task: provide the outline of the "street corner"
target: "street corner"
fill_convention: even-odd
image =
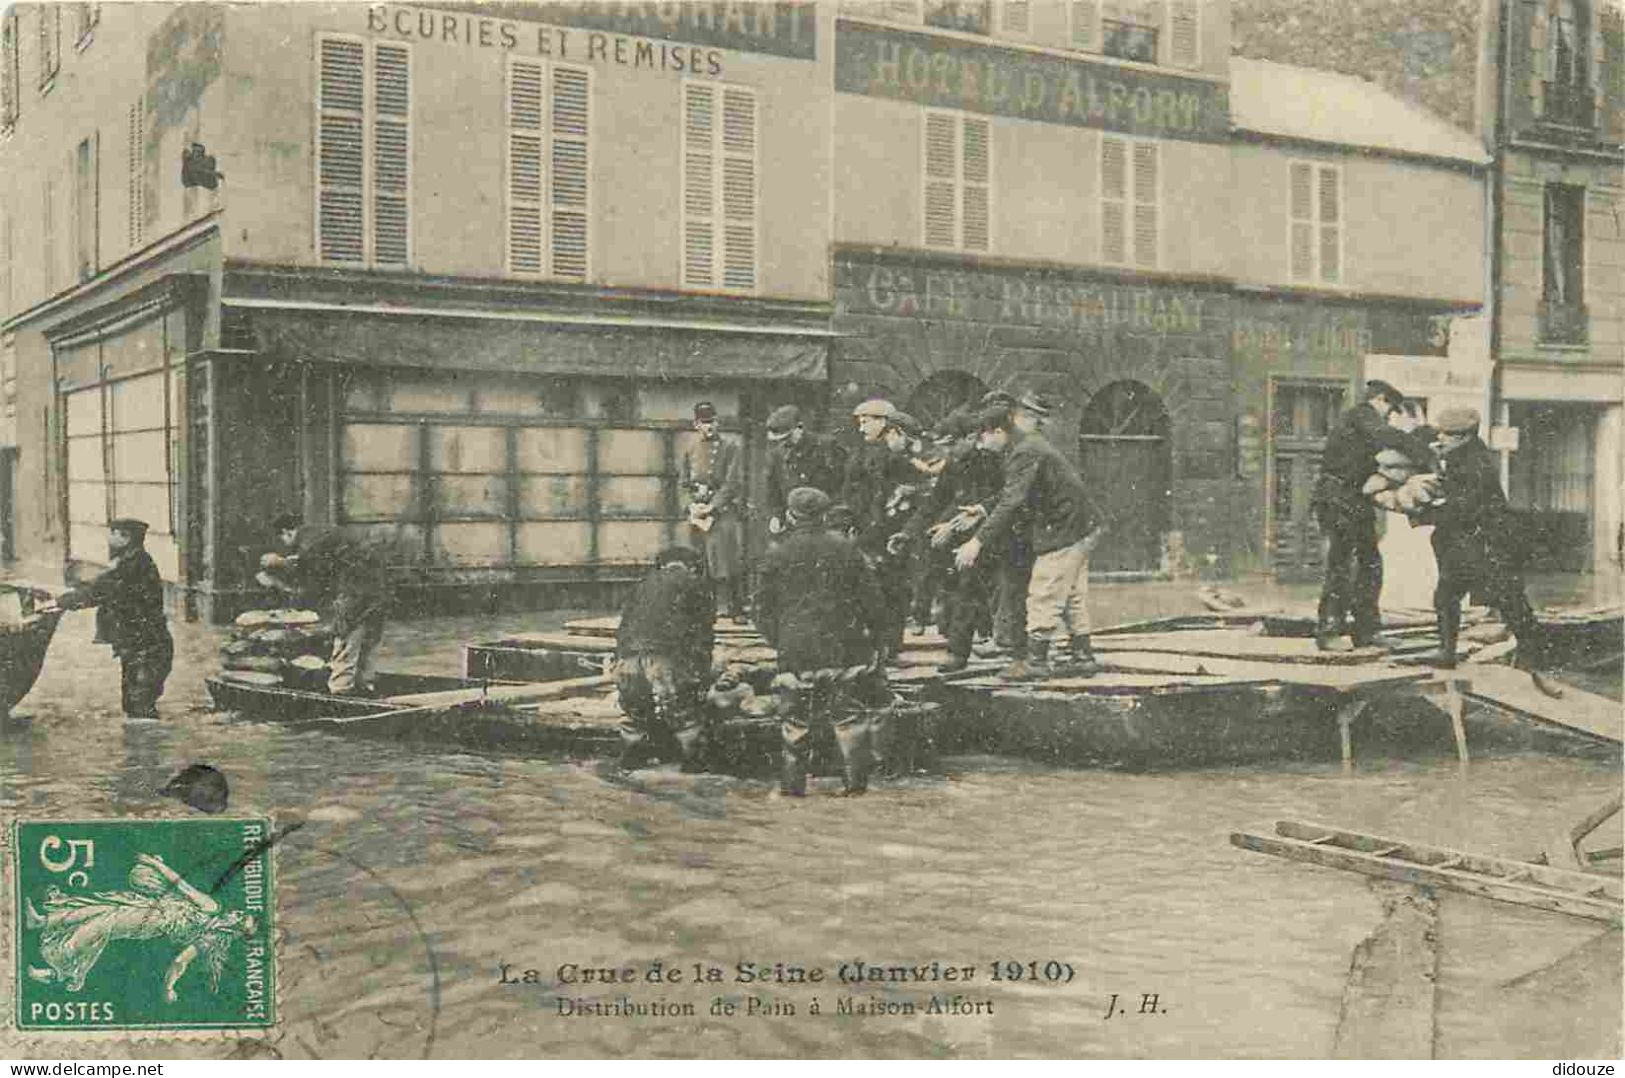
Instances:
[[[20,1031],[152,1031],[168,1035],[192,1031],[269,1029],[276,1023],[275,898],[271,850],[274,834],[269,818],[19,820],[12,826],[12,916],[15,926],[15,1021]]]

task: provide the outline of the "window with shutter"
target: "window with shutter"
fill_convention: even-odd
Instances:
[[[930,247],[983,251],[990,250],[991,222],[991,126],[988,119],[946,112],[927,111],[923,113],[924,165],[922,187],[924,245]]]
[[[1096,0],[1071,0],[1067,5],[1069,25],[1069,40],[1072,48],[1088,51],[1099,51],[1099,10]]]
[[[359,40],[324,38],[319,40],[317,184],[317,247],[321,261],[359,263],[365,261],[365,44]]]
[[[587,70],[554,65],[552,72],[551,167],[549,188],[551,207],[551,268],[554,277],[580,281],[587,280],[589,269],[588,226],[589,218],[589,139],[590,77]]]
[[[511,274],[534,276],[543,273],[543,211],[544,67],[539,61],[509,57],[507,95],[507,266]]]
[[[126,169],[127,203],[128,207],[127,240],[130,247],[135,248],[143,244],[145,229],[144,140],[144,99],[139,96],[129,109]]]
[[[756,91],[745,87],[690,81],[683,84],[682,237],[683,241],[682,283],[689,287],[754,292],[758,283],[758,240],[759,106]]]
[[[1289,163],[1289,179],[1288,208],[1289,272],[1291,280],[1326,285],[1337,285],[1342,281],[1341,236],[1341,172],[1339,166],[1295,161]]]
[[[1160,147],[1154,141],[1101,136],[1101,260],[1108,264],[1155,268],[1160,262]]]
[[[0,16],[0,134],[8,133],[15,125],[20,112],[19,52],[19,15],[14,7],[9,11]]]
[[[1190,69],[1198,67],[1200,60],[1200,0],[1168,0],[1167,24],[1168,28],[1168,48],[1167,63],[1172,66]]]
[[[377,42],[373,47],[374,93],[372,127],[373,263],[388,265],[406,265],[410,259],[410,232],[409,223],[411,140],[410,117],[410,53],[406,46]]]
[[[882,0],[881,6],[883,17],[889,20],[914,24],[920,24],[923,20],[923,7],[922,0]]]

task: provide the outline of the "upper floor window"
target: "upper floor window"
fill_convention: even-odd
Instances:
[[[512,57],[508,67],[507,104],[507,267],[511,274],[581,280],[588,278],[588,193],[590,74],[588,70]]]
[[[76,15],[76,46],[81,48],[88,44],[94,29],[99,23],[101,15],[101,3],[92,3],[79,2],[74,4]]]
[[[20,111],[19,44],[19,14],[14,6],[0,18],[0,133],[7,132],[15,126]]]
[[[1066,7],[1070,47],[1130,61],[1188,68],[1198,67],[1200,57],[1200,17],[1202,0],[1068,0]]]
[[[317,94],[319,117],[315,157],[317,178],[316,249],[323,262],[403,266],[411,260],[411,49],[403,44],[324,35],[318,38]]]
[[[1584,239],[1585,187],[1561,184],[1547,184],[1544,191],[1543,260],[1543,301],[1540,306],[1542,339],[1566,343],[1583,343],[1587,337],[1584,305]]]
[[[923,226],[924,246],[985,252],[990,249],[991,183],[991,154],[990,121],[986,118],[950,112],[926,111],[924,115]]]
[[[1536,12],[1537,78],[1544,75],[1537,92],[1541,99],[1541,112],[1547,119],[1560,124],[1587,127],[1593,123],[1593,100],[1590,11],[1587,0],[1548,0],[1549,6]],[[1545,29],[1545,41],[1538,40],[1542,21]]]
[[[1341,260],[1342,243],[1341,214],[1341,168],[1335,165],[1296,161],[1289,163],[1289,272],[1291,281],[1335,285],[1342,281]]]
[[[35,7],[38,13],[39,55],[39,86],[44,89],[49,87],[60,68],[60,43],[61,5],[56,3],[40,3]]]
[[[758,97],[753,88],[690,79],[682,84],[683,108],[681,198],[682,261],[681,280],[684,287],[750,292],[758,288]]]
[[[1159,265],[1160,147],[1155,141],[1103,135],[1101,141],[1101,260],[1106,264],[1153,268]]]

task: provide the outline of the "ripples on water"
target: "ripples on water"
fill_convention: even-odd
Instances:
[[[1152,775],[1058,770],[994,760],[951,760],[944,775],[884,782],[867,798],[779,801],[765,782],[648,771],[625,781],[584,765],[415,751],[397,745],[232,721],[205,712],[197,679],[213,641],[189,639],[160,724],[125,724],[115,716],[116,670],[99,651],[74,670],[57,645],[27,720],[0,737],[0,812],[33,815],[169,814],[184,810],[154,792],[183,764],[206,760],[231,777],[233,811],[268,809],[307,825],[278,848],[285,1055],[418,1055],[430,1046],[437,1056],[882,1056],[1320,1057],[1330,1051],[1352,948],[1376,925],[1380,905],[1363,879],[1235,850],[1227,834],[1296,817],[1502,855],[1523,856],[1620,787],[1617,771],[1605,764],[1532,755],[1475,761],[1464,780],[1452,760],[1370,764],[1352,779],[1313,765]],[[800,1007],[798,1018],[706,1018],[710,989],[627,987],[627,996],[694,1001],[699,1019],[561,1018],[547,988],[497,984],[500,962],[552,972],[561,963],[640,966],[651,960],[835,966],[844,961],[977,963],[977,981],[954,989],[995,1003],[992,1016],[835,1017],[836,989],[799,986],[756,992]],[[1584,942],[1597,931],[1580,923],[1443,895],[1440,1055],[1553,1055],[1502,1033],[1479,1004],[1481,993]],[[991,959],[1071,961],[1079,973],[1071,986],[989,985]],[[1101,1020],[1112,992],[1136,1006],[1141,993],[1156,992],[1166,1014]],[[933,985],[879,993],[924,1004]],[[804,1014],[816,993],[824,1016]],[[608,1000],[622,991],[578,990]]]

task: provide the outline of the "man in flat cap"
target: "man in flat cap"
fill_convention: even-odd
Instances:
[[[786,405],[771,412],[766,424],[769,449],[767,480],[768,525],[770,534],[778,535],[784,530],[784,516],[790,491],[803,487],[821,490],[832,498],[839,495],[844,476],[844,458],[838,445],[828,436],[806,432],[798,407]]]
[[[774,683],[783,740],[781,791],[794,797],[804,794],[814,742],[831,735],[841,755],[846,793],[864,793],[874,761],[877,711],[892,700],[878,661],[884,616],[883,598],[865,558],[852,541],[830,532],[823,517],[831,503],[823,491],[800,487],[788,496],[786,536],[763,559],[756,625],[776,650],[779,673]]]
[[[173,641],[167,626],[161,577],[143,542],[149,525],[139,520],[124,517],[109,523],[109,569],[88,584],[66,592],[57,602],[62,609],[96,608],[96,639],[111,646],[121,665],[121,701],[125,717],[140,719],[158,719],[157,704],[173,664]]]
[[[1533,673],[1545,662],[1545,638],[1525,594],[1521,570],[1526,552],[1517,536],[1518,529],[1500,485],[1498,460],[1478,436],[1480,415],[1471,408],[1447,409],[1437,417],[1440,480],[1436,499],[1417,510],[1417,520],[1435,525],[1432,541],[1440,575],[1434,599],[1441,647],[1432,660],[1435,666],[1454,668],[1462,599],[1470,592],[1478,600],[1496,609],[1517,640],[1516,665]],[[1544,692],[1554,691],[1536,676],[1536,683]]]
[[[857,406],[853,415],[864,442],[857,454],[849,460],[841,501],[853,512],[858,546],[875,571],[887,614],[887,629],[882,638],[883,657],[890,661],[900,650],[909,604],[910,582],[903,543],[892,538],[903,533],[913,506],[912,493],[922,479],[907,457],[905,427],[913,421],[908,416],[897,422],[898,411],[889,401],[873,398]]]
[[[680,761],[685,770],[697,770],[704,749],[705,719],[704,697],[711,682],[714,635],[715,600],[702,554],[688,546],[676,546],[659,553],[652,570],[634,589],[624,605],[616,634],[616,651],[612,670],[623,715],[621,767],[629,770],[646,765],[653,758]]]
[[[1327,437],[1312,506],[1328,546],[1317,618],[1316,643],[1321,650],[1333,650],[1346,630],[1345,621],[1352,616],[1352,639],[1355,647],[1377,646],[1381,624],[1379,606],[1383,569],[1378,547],[1375,508],[1362,489],[1374,470],[1377,451],[1386,448],[1400,450],[1416,462],[1431,461],[1431,451],[1423,439],[1389,424],[1389,418],[1400,408],[1405,396],[1388,382],[1373,380],[1366,383],[1362,402],[1342,413]]]
[[[704,553],[717,595],[719,615],[732,620],[743,614],[746,573],[743,564],[743,535],[739,517],[742,494],[742,454],[737,442],[721,435],[714,404],[701,401],[694,409],[694,427],[700,436],[684,452],[681,467],[681,486],[690,499],[688,511],[690,543]]]
[[[382,640],[391,593],[386,545],[369,542],[340,528],[317,524],[306,525],[298,514],[280,514],[271,521],[277,546],[261,558],[261,582],[325,611],[334,632],[327,687],[333,695],[364,695],[372,692],[377,653]]]

